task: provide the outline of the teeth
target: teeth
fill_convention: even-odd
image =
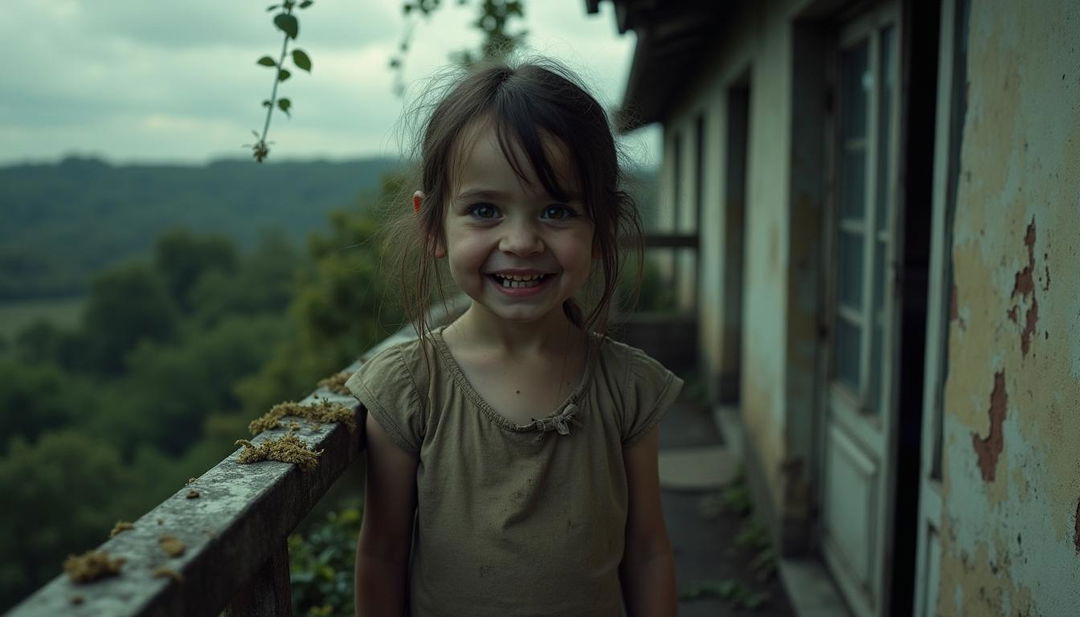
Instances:
[[[506,288],[515,288],[532,287],[540,284],[541,280],[547,275],[542,274],[528,275],[507,275],[495,274],[494,277],[500,285]]]

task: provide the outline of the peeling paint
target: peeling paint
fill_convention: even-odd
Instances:
[[[1036,232],[1034,218],[1032,222],[1028,225],[1024,240],[1025,245],[1028,253],[1028,263],[1021,271],[1016,274],[1014,287],[1012,293],[1014,297],[1018,294],[1025,296],[1032,294],[1034,290],[1033,269],[1034,271],[1034,246],[1036,239]]]
[[[1025,314],[1025,323],[1021,335],[1021,347],[1023,355],[1026,356],[1030,350],[1032,337],[1034,333],[1038,319],[1038,301],[1035,294],[1035,283],[1034,279],[1035,261],[1034,249],[1036,240],[1036,228],[1034,216],[1028,225],[1024,239],[1028,255],[1028,263],[1015,276],[1012,297],[1016,298],[1018,294],[1022,299],[1030,297],[1030,304]],[[1018,324],[1018,306],[1012,306],[1007,313],[1011,321]],[[1049,279],[1047,268],[1047,287]]]
[[[985,483],[995,481],[997,461],[1004,447],[1002,424],[1005,418],[1008,399],[1005,384],[1004,371],[994,374],[994,387],[990,397],[990,406],[988,413],[990,420],[990,429],[988,435],[984,438],[980,438],[977,432],[972,432],[972,443],[978,459],[978,465]]]
[[[1026,321],[1025,326],[1021,334],[1021,348],[1024,355],[1027,355],[1031,346],[1031,340],[1034,333],[1038,317],[1038,302],[1033,298],[1031,305],[1026,314]]]

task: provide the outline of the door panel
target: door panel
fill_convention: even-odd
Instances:
[[[826,503],[833,523],[832,527],[844,532],[829,535],[825,538],[843,557],[842,561],[850,568],[849,574],[864,588],[868,588],[873,561],[874,527],[876,516],[876,496],[878,489],[878,464],[846,436],[845,432],[834,426],[830,431],[826,448],[827,455],[826,462]]]
[[[839,28],[834,58],[833,187],[829,226],[829,321],[832,325],[825,355],[830,358],[824,405],[822,548],[824,558],[857,617],[886,616],[888,559],[891,549],[895,447],[898,412],[893,384],[896,367],[897,294],[894,269],[901,259],[897,228],[897,205],[898,57],[899,10],[895,2],[881,5]]]

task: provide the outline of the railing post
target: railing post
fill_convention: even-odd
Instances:
[[[288,547],[286,539],[281,539],[277,548],[272,551],[264,563],[244,586],[235,594],[225,611],[226,617],[292,617],[292,610]]]

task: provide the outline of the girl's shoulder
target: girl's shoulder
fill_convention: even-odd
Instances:
[[[628,445],[642,436],[664,416],[682,389],[683,380],[643,350],[604,336],[600,336],[594,384],[601,392],[596,393],[601,400],[609,400],[614,407],[614,413],[622,428],[622,440],[624,445]]]
[[[351,391],[363,384],[369,384],[376,379],[390,381],[394,386],[405,378],[414,376],[415,368],[421,368],[423,355],[421,340],[413,339],[394,343],[373,350],[361,358],[360,365],[346,383],[346,387]]]
[[[390,435],[399,446],[410,452],[418,452],[427,422],[428,406],[423,392],[431,369],[436,361],[430,340],[414,339],[392,344],[377,351],[363,362],[353,375],[346,381],[345,386]]]
[[[609,336],[593,333],[593,339],[598,350],[596,354],[598,364],[604,367],[606,371],[617,377],[626,378],[666,381],[670,379],[679,379],[660,362],[643,350],[623,342],[614,339]]]

